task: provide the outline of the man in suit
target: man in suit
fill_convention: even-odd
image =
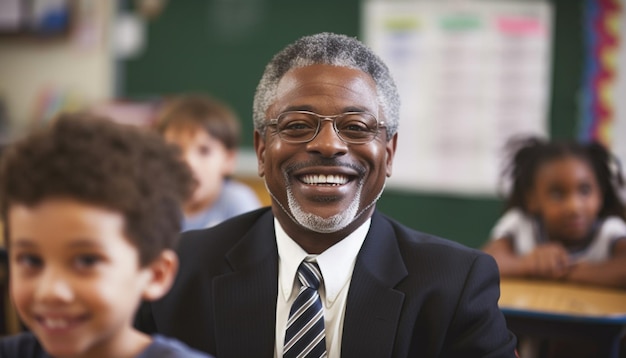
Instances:
[[[272,200],[271,207],[244,214],[210,229],[184,233],[179,250],[181,266],[176,283],[166,298],[149,306],[139,315],[141,328],[173,336],[221,358],[302,356],[355,357],[514,357],[516,341],[497,306],[500,274],[492,257],[453,242],[412,230],[374,210],[390,173],[398,137],[399,96],[387,67],[371,50],[354,38],[327,32],[301,38],[278,53],[266,67],[254,97],[254,143],[260,176],[264,178]]]

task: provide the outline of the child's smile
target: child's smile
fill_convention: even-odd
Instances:
[[[130,320],[141,298],[142,290],[149,280],[148,270],[140,268],[137,250],[124,235],[124,218],[118,213],[99,207],[68,199],[49,199],[32,207],[14,204],[9,211],[10,238],[11,296],[24,322],[53,356],[95,357],[106,356],[121,356],[116,347],[128,347],[128,342],[133,336]]]

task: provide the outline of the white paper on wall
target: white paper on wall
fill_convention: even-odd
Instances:
[[[496,194],[502,165],[504,143],[513,136],[528,134],[547,136],[550,83],[552,9],[548,3],[537,1],[480,1],[446,2],[439,1],[395,2],[372,0],[364,3],[362,32],[364,41],[387,63],[398,85],[402,102],[398,146],[389,185],[398,188],[445,193],[492,196]]]

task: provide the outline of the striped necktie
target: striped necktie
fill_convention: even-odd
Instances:
[[[287,325],[283,353],[283,357],[288,358],[312,358],[327,357],[326,348],[323,309],[320,297],[318,291],[322,277],[320,270],[317,263],[303,261],[298,269],[297,276],[302,286],[291,308]]]

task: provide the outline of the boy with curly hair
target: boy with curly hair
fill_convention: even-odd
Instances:
[[[7,148],[0,165],[0,212],[4,221],[9,258],[11,299],[23,323],[31,331],[4,338],[0,342],[0,356],[17,357],[208,357],[176,340],[159,335],[149,336],[133,328],[133,318],[141,300],[156,300],[168,291],[177,272],[178,260],[174,250],[181,223],[181,204],[194,189],[192,175],[174,147],[168,145],[155,133],[84,114],[62,115],[49,127],[32,134]]]

